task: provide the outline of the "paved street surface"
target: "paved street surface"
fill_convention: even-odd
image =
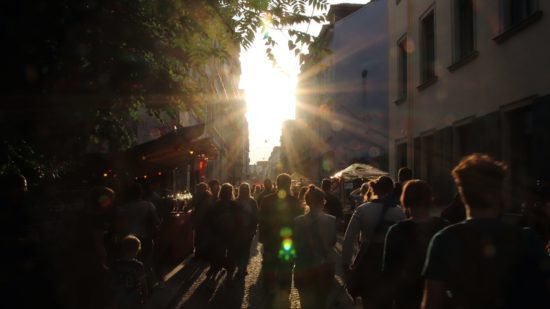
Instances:
[[[206,274],[208,270],[208,266],[201,262],[188,262],[181,271],[177,289],[172,300],[166,306],[170,308],[264,308],[265,301],[261,271],[262,256],[261,251],[261,245],[255,240],[251,249],[251,258],[247,269],[248,275],[243,279],[227,283],[226,274],[222,271],[216,283],[206,281]],[[328,308],[359,308],[360,306],[354,304],[344,290],[339,260],[341,247],[338,243],[334,253],[337,260],[337,268],[332,291],[329,297]],[[300,308],[299,296],[297,291],[293,286],[290,297],[291,308]]]

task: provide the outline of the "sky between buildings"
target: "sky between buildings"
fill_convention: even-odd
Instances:
[[[273,30],[266,33],[280,44],[274,51],[277,62],[276,67],[265,57],[265,49],[262,37],[267,34],[259,32],[252,47],[241,52],[240,58],[242,71],[241,76],[240,87],[245,90],[247,106],[247,118],[249,125],[250,157],[251,164],[263,160],[267,160],[274,146],[280,145],[281,123],[287,119],[294,119],[296,102],[295,93],[297,78],[300,70],[297,59],[292,52],[288,52],[287,43],[289,37],[282,32]],[[320,24],[312,23],[299,26],[301,30],[307,31],[312,34],[317,35],[321,28]],[[350,0],[346,1],[338,0],[329,0],[330,4],[345,3],[366,3],[370,1]]]

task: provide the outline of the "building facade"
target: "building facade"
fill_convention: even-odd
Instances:
[[[449,201],[455,191],[450,171],[460,158],[473,152],[483,152],[505,161],[510,167],[511,175],[506,192],[513,207],[529,199],[538,182],[547,181],[549,168],[544,158],[549,156],[549,127],[547,120],[550,115],[550,73],[547,69],[550,65],[550,43],[545,39],[550,37],[550,20],[545,16],[550,10],[550,2],[531,0],[502,0],[496,1],[462,0],[441,1],[425,0],[392,0],[387,2],[389,15],[389,96],[390,126],[389,134],[390,172],[394,175],[401,166],[413,167],[415,177],[427,180],[434,188],[436,198],[441,204]]]
[[[299,100],[297,108],[297,125],[301,130],[311,132],[306,148],[300,152],[306,160],[300,172],[312,179],[319,179],[330,175],[336,171],[356,162],[370,163],[383,169],[387,169],[388,133],[388,35],[387,4],[385,0],[376,0],[363,5],[340,4],[331,6],[328,16],[329,24],[324,26],[318,37],[308,60],[302,68],[300,79]]]

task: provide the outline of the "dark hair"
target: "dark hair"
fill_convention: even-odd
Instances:
[[[90,191],[89,200],[90,205],[93,209],[97,209],[101,207],[101,199],[106,198],[110,198],[108,199],[114,200],[115,196],[115,191],[107,187],[101,186],[97,187],[95,187]]]
[[[233,186],[229,183],[225,183],[221,185],[218,197],[220,201],[227,201],[234,200],[234,193]]]
[[[210,180],[208,183],[208,185],[211,189],[214,186],[219,186],[220,184],[220,182],[218,180],[214,179],[215,180]]]
[[[452,175],[457,186],[463,202],[470,208],[488,208],[500,202],[502,198],[502,194],[503,182],[507,174],[507,167],[503,162],[497,161],[485,154],[474,153],[462,159],[458,165],[452,171]]]
[[[332,183],[330,179],[326,178],[324,179],[323,179],[321,183],[321,187],[323,191],[329,191],[331,187]]]
[[[264,185],[264,187],[272,186],[272,182],[271,179],[267,178],[266,178],[263,183]]]
[[[201,183],[196,184],[195,189],[195,194],[199,194],[209,190],[209,186],[208,184],[204,182],[199,182]]]
[[[131,234],[126,236],[121,240],[120,246],[121,244],[121,249],[124,255],[125,254],[135,256],[138,254],[141,249],[141,242],[137,236]]]
[[[307,205],[311,207],[320,203],[323,203],[325,198],[325,193],[319,188],[314,185],[310,185],[307,190],[305,194],[305,200]]]
[[[408,181],[412,179],[412,171],[410,168],[406,167],[401,167],[398,171],[398,182],[400,182],[400,183]]]
[[[251,193],[250,186],[248,183],[244,182],[240,184],[238,193],[239,193],[237,198],[239,199],[244,198],[249,198],[251,197]]]
[[[278,176],[276,182],[279,190],[284,190],[289,191],[292,181],[290,175],[286,174],[287,173],[283,173],[279,175]]]
[[[26,183],[26,178],[22,175],[18,173],[12,172],[6,174],[1,176],[1,190],[7,192],[9,192],[13,190],[20,190],[23,188],[25,181]]]
[[[136,182],[132,182],[134,183],[130,184],[126,191],[127,197],[131,200],[138,200],[142,198],[143,194],[143,190],[141,184],[140,184]]]
[[[415,179],[409,181],[404,185],[401,197],[401,204],[406,208],[413,208],[426,207],[431,206],[432,198],[432,190],[429,184],[422,180]]]
[[[394,184],[392,179],[390,177],[386,176],[381,176],[374,180],[369,182],[369,186],[370,186],[374,194],[378,196],[379,197],[384,196],[392,192],[394,188]]]

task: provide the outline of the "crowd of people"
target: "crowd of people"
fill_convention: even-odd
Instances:
[[[426,181],[412,178],[412,171],[406,167],[399,170],[397,183],[386,175],[367,181],[353,194],[361,198],[346,227],[342,245],[341,263],[346,288],[352,298],[361,298],[364,308],[549,308],[550,274],[549,253],[544,249],[549,240],[548,228],[541,223],[534,227],[507,223],[503,215],[503,194],[506,166],[486,155],[474,154],[462,160],[451,172],[459,194],[440,216],[434,207],[432,189]],[[275,187],[268,178],[261,189],[243,184],[236,190],[228,183],[220,186],[217,181],[199,184],[193,201],[197,234],[196,255],[209,261],[212,265],[209,277],[212,281],[224,267],[231,278],[245,275],[251,241],[258,226],[259,240],[263,246],[262,270],[267,308],[287,308],[292,279],[299,293],[302,308],[324,308],[334,280],[336,261],[333,248],[336,242],[338,230],[344,219],[342,204],[331,192],[331,180],[322,180],[321,188],[311,185],[291,189],[291,179],[287,173],[277,176]],[[540,206],[548,224],[550,202],[547,196]],[[232,197],[235,190],[239,197]]]
[[[486,155],[474,154],[463,159],[452,171],[458,194],[441,214],[435,209],[431,187],[427,182],[413,178],[409,168],[400,168],[397,183],[386,175],[366,181],[349,196],[358,203],[347,219],[340,199],[333,194],[331,179],[322,180],[320,188],[314,185],[293,186],[289,174],[280,174],[274,184],[267,178],[262,186],[241,183],[238,187],[214,180],[197,184],[187,208],[194,230],[194,259],[208,264],[206,286],[215,289],[224,273],[228,286],[246,277],[254,236],[263,245],[262,270],[266,308],[288,308],[292,281],[298,291],[302,308],[326,308],[337,267],[341,266],[346,290],[353,299],[360,297],[364,308],[549,308],[550,275],[550,196],[542,194],[534,207],[537,215],[526,215],[514,225],[505,220],[503,195],[506,166]],[[2,255],[3,267],[1,289],[3,299],[15,299],[25,307],[114,308],[140,308],[158,280],[154,265],[154,240],[161,221],[154,203],[157,199],[153,193],[145,199],[141,186],[135,182],[121,189],[119,194],[107,187],[95,187],[90,193],[84,208],[71,221],[61,242],[56,245],[57,254],[53,255],[36,241],[36,230],[25,223],[34,222],[25,201],[27,186],[24,176],[14,175],[2,179],[2,238],[7,253]],[[338,231],[344,231],[340,266],[334,250]],[[36,298],[23,297],[29,291],[37,294]],[[56,261],[46,260],[52,256],[59,257]]]
[[[26,178],[15,173],[2,177],[1,212],[2,243],[6,254],[2,254],[2,266],[0,288],[2,303],[14,308],[140,308],[158,281],[154,260],[154,241],[161,223],[155,205],[146,197],[140,184],[130,182],[117,193],[108,187],[98,186],[89,191],[87,198],[82,199],[81,207],[65,213],[58,222],[49,221],[40,201],[30,199]]]

